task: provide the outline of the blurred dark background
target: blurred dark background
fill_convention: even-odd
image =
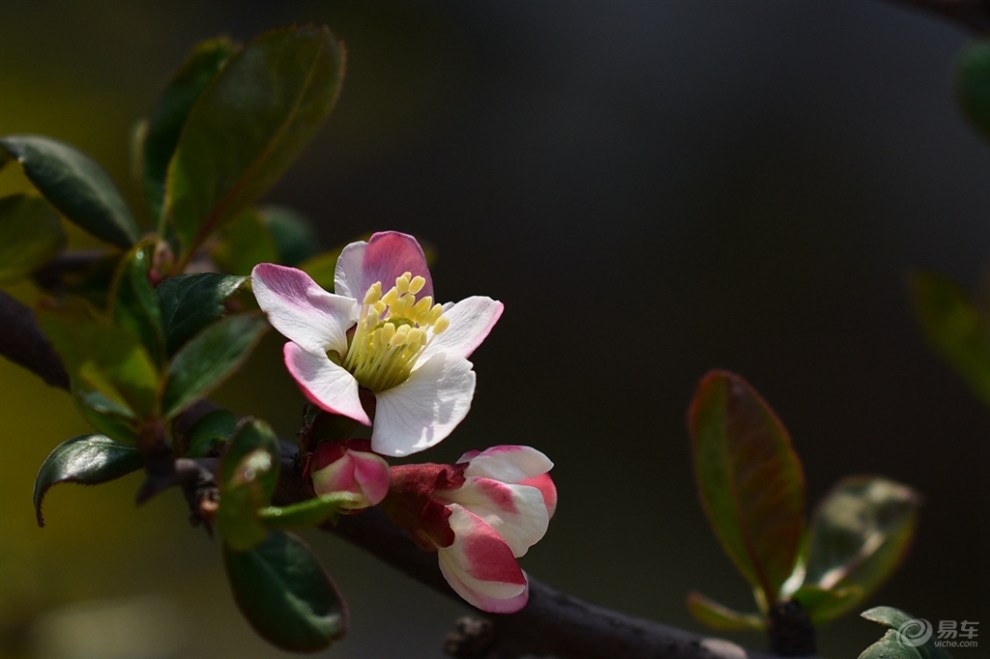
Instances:
[[[697,380],[712,367],[735,369],[761,391],[787,424],[804,462],[810,502],[847,473],[879,473],[914,486],[925,494],[919,536],[899,574],[869,603],[894,605],[931,620],[978,620],[980,646],[990,646],[990,601],[986,563],[990,413],[925,344],[911,314],[904,279],[914,269],[935,269],[975,287],[990,260],[990,151],[956,110],[952,87],[952,64],[968,37],[946,23],[878,1],[640,2],[144,2],[5,0],[0,5],[0,133],[39,132],[76,144],[102,162],[136,202],[128,164],[128,128],[151,108],[163,82],[197,41],[224,32],[244,41],[273,26],[312,21],[328,23],[347,44],[350,65],[341,100],[327,128],[269,198],[296,207],[315,220],[328,247],[380,228],[411,232],[437,249],[434,277],[441,300],[485,293],[506,302],[504,318],[474,358],[480,381],[472,413],[451,438],[423,459],[452,460],[469,448],[528,442],[552,456],[562,501],[549,533],[522,561],[531,574],[592,602],[699,631],[683,604],[691,588],[744,609],[752,600],[709,530],[694,492],[684,413]],[[53,658],[277,657],[240,619],[225,584],[217,544],[188,526],[178,492],[134,509],[137,476],[99,488],[59,487],[47,498],[47,528],[36,529],[30,499],[35,469],[59,441],[87,431],[68,398],[6,362],[0,365],[4,454],[0,488],[0,656]],[[441,638],[464,609],[331,537],[311,536],[352,605],[353,631],[328,657],[440,657]],[[291,436],[303,400],[279,364],[280,339],[270,336],[245,370],[225,387],[220,399],[241,413],[257,413]],[[853,658],[883,630],[853,616],[819,629],[822,655]],[[8,170],[0,174],[0,191],[9,192],[24,182]],[[761,648],[755,634],[738,640]]]

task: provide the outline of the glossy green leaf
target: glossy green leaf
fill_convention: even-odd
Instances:
[[[141,233],[122,197],[105,171],[87,155],[68,145],[46,137],[29,135],[16,135],[0,138],[0,147],[20,163],[26,175],[45,198],[68,219],[96,237],[121,247],[129,247],[139,239]]]
[[[942,357],[957,371],[983,401],[990,404],[990,315],[975,304],[971,298],[960,286],[943,276],[931,273],[922,273],[914,276],[911,282],[911,291],[915,312],[929,341]]]
[[[258,510],[268,506],[277,484],[280,470],[280,465],[277,439],[269,426],[260,420],[247,419],[238,426],[221,461],[219,473],[220,502],[215,521],[217,529],[227,545],[238,551],[246,550],[263,541],[268,536],[268,529],[258,520]]]
[[[984,40],[971,43],[963,52],[958,61],[956,72],[956,90],[961,107],[976,129],[990,139],[990,42]]]
[[[284,507],[268,507],[259,511],[259,517],[264,524],[270,528],[289,529],[297,529],[317,526],[327,522],[336,522],[339,515],[354,509],[354,504],[363,498],[358,494],[347,492],[335,492]]]
[[[901,610],[885,606],[881,606],[864,611],[860,616],[889,628],[882,638],[859,655],[859,659],[951,659],[950,653],[935,644],[937,637],[930,622],[921,618],[915,618]]]
[[[698,621],[712,629],[724,631],[763,631],[766,627],[765,619],[756,614],[745,614],[729,608],[696,592],[690,592],[687,598],[687,605],[690,612]]]
[[[224,315],[225,311],[224,302],[245,283],[247,277],[223,275],[214,273],[199,273],[168,278],[158,286],[157,292],[166,341],[167,354],[172,355],[195,335]]]
[[[70,374],[73,390],[77,397],[84,397],[91,392],[97,392],[117,408],[124,408],[140,419],[156,416],[158,411],[158,371],[138,337],[126,329],[117,326],[82,305],[72,305],[58,309],[42,309],[39,315],[39,322]]]
[[[835,618],[863,602],[892,574],[904,557],[916,526],[921,497],[911,488],[883,478],[873,477],[850,477],[840,482],[821,502],[812,520],[805,583],[816,585],[826,590],[846,590],[856,596],[823,601],[808,611],[816,618],[824,620]]]
[[[204,329],[179,349],[169,364],[163,399],[164,418],[172,418],[198,399],[208,394],[241,366],[268,327],[265,317],[256,313],[245,313],[226,317]]]
[[[152,217],[161,219],[165,198],[166,176],[171,159],[179,142],[181,131],[194,104],[210,84],[215,80],[226,63],[239,50],[239,45],[224,36],[203,42],[196,46],[163,90],[145,129],[141,150],[141,183]]]
[[[306,26],[272,31],[251,42],[228,62],[219,77],[202,93],[188,115],[167,173],[166,212],[187,254],[226,221],[254,202],[275,183],[315,134],[329,114],[338,94],[343,72],[343,50],[325,27]]]
[[[236,430],[238,419],[232,412],[224,409],[216,409],[208,413],[198,420],[189,431],[187,436],[188,446],[185,455],[189,457],[205,457],[212,455],[228,442]]]
[[[110,314],[117,325],[129,329],[135,336],[139,337],[143,345],[156,364],[163,364],[165,356],[165,340],[157,295],[150,281],[151,256],[149,247],[145,245],[138,245],[127,254],[121,262],[114,281],[110,296]]]
[[[723,547],[741,573],[763,597],[766,604],[774,604],[782,585],[791,574],[797,560],[804,526],[804,484],[801,466],[786,429],[768,405],[750,385],[736,374],[714,370],[704,377],[697,388],[689,410],[689,426],[692,437],[696,478],[703,506],[711,524]]]
[[[80,414],[94,429],[116,441],[131,446],[137,446],[139,442],[139,427],[141,422],[129,408],[113,402],[102,394],[96,391],[77,391],[75,396]]]
[[[44,461],[36,478],[33,500],[39,526],[43,526],[42,506],[44,497],[50,488],[61,483],[74,483],[93,485],[107,482],[121,477],[142,467],[142,457],[138,449],[120,444],[103,435],[92,434],[75,437],[64,442],[54,449]]]
[[[0,198],[0,283],[8,283],[24,278],[49,261],[64,247],[66,239],[56,212],[47,202],[40,198],[22,194]]]
[[[345,634],[347,625],[346,608],[336,588],[314,555],[301,541],[285,533],[273,531],[263,543],[246,552],[239,552],[224,546],[224,562],[235,600],[248,621],[259,634],[277,647],[294,652],[315,652],[326,648]]]

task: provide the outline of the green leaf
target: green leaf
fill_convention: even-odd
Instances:
[[[170,162],[179,142],[181,131],[194,104],[206,89],[218,76],[226,63],[239,50],[239,45],[224,36],[205,41],[196,46],[163,90],[145,130],[141,152],[140,178],[152,217],[159,221],[163,216],[166,190],[166,176]],[[163,227],[159,226],[159,233],[163,233]]]
[[[286,207],[275,205],[269,205],[260,209],[260,214],[264,223],[270,231],[274,239],[279,257],[277,262],[284,265],[295,266],[319,254],[319,238],[311,221],[297,211]]]
[[[280,177],[316,133],[333,108],[343,75],[343,49],[325,27],[306,26],[270,32],[253,41],[227,63],[219,77],[202,93],[188,115],[168,171],[165,210],[188,256],[208,235],[267,191]]]
[[[163,399],[163,414],[167,420],[180,413],[197,399],[205,396],[241,366],[269,326],[263,315],[255,313],[245,313],[227,317],[209,326],[181,347],[169,364]]]
[[[136,447],[139,443],[139,429],[140,421],[130,409],[114,402],[102,394],[96,391],[76,391],[76,400],[80,414],[94,429],[118,442]]]
[[[936,636],[930,622],[922,618],[916,618],[901,610],[892,607],[878,606],[863,612],[861,617],[889,628],[885,635],[861,654],[859,659],[952,659],[948,652],[935,644]]]
[[[162,319],[157,297],[150,280],[151,257],[148,245],[138,245],[129,252],[121,262],[114,281],[110,297],[110,314],[117,325],[128,329],[139,338],[150,356],[159,366],[164,363],[165,353],[165,339],[162,327]]]
[[[63,361],[72,381],[73,391],[81,402],[86,403],[89,392],[97,392],[109,403],[117,408],[128,410],[137,420],[158,416],[158,371],[139,339],[127,329],[116,326],[83,305],[76,304],[56,309],[52,308],[42,309],[39,315],[39,323]]]
[[[239,552],[224,546],[224,562],[235,600],[252,627],[263,637],[279,648],[296,652],[315,652],[326,648],[345,635],[347,624],[346,608],[336,588],[316,558],[302,542],[292,536],[275,531],[261,544],[247,552]]]
[[[319,285],[326,290],[333,291],[335,286],[335,273],[336,263],[343,247],[338,247],[318,254],[307,259],[298,265],[299,269],[305,272]]]
[[[863,602],[891,575],[904,557],[917,523],[917,513],[921,500],[920,495],[907,486],[883,478],[859,476],[843,479],[821,502],[812,520],[805,584],[815,584],[825,590],[849,591],[850,597],[827,600],[817,603],[813,609],[805,609],[817,619],[833,619]]]
[[[221,461],[219,473],[220,502],[215,521],[218,530],[227,545],[238,551],[246,550],[263,541],[269,532],[258,519],[258,511],[269,504],[276,487],[280,470],[278,443],[273,431],[263,421],[248,419],[240,424],[230,441],[227,451]]]
[[[264,524],[270,528],[289,529],[296,529],[317,526],[329,521],[335,523],[339,515],[354,510],[354,504],[362,500],[362,496],[349,492],[335,492],[284,507],[267,507],[259,511],[259,517]]]
[[[765,621],[761,616],[754,614],[745,614],[729,608],[696,592],[690,592],[687,598],[687,605],[690,612],[698,621],[712,629],[724,631],[763,631],[766,627]]]
[[[121,477],[142,467],[142,457],[137,449],[120,444],[105,436],[96,434],[76,436],[64,442],[55,448],[44,461],[36,478],[33,497],[38,525],[43,527],[42,503],[47,492],[54,485],[67,482],[93,485],[107,482]]]
[[[240,275],[248,275],[256,264],[266,262],[280,263],[280,257],[272,232],[265,223],[259,210],[254,208],[250,208],[241,212],[224,227],[211,255],[213,259],[224,271]]]
[[[942,357],[956,370],[982,400],[990,405],[990,318],[987,313],[976,306],[969,295],[959,286],[950,280],[934,273],[919,273],[911,279],[911,290],[914,309],[928,340]]]
[[[46,199],[68,219],[96,237],[126,249],[137,241],[141,232],[120,194],[105,171],[87,155],[68,145],[46,137],[29,135],[16,135],[0,138],[0,147],[20,163],[26,175]]]
[[[985,40],[971,43],[963,52],[957,63],[956,74],[956,87],[958,100],[963,110],[974,126],[985,137],[990,137],[990,42]]]
[[[855,585],[843,586],[836,586],[826,589],[816,584],[804,584],[792,594],[792,598],[798,602],[814,623],[818,624],[830,621],[864,599],[863,589]]]
[[[66,239],[57,215],[50,205],[42,199],[24,194],[18,194],[0,198],[0,283],[8,283],[24,278],[49,261],[64,247]]]
[[[213,273],[199,273],[168,278],[158,285],[157,291],[166,341],[167,354],[172,355],[195,335],[222,317],[225,311],[224,301],[236,292],[248,278],[241,276],[232,276]]]
[[[711,524],[723,547],[740,572],[756,588],[762,606],[776,602],[781,586],[791,574],[798,557],[804,525],[804,482],[800,463],[785,428],[769,406],[750,385],[736,374],[714,370],[704,377],[697,388],[689,410],[689,421],[697,482],[703,506]]]
[[[187,457],[206,457],[213,454],[229,440],[236,430],[238,420],[236,415],[225,409],[216,409],[208,413],[198,420],[189,431],[187,436],[188,446],[186,453]]]

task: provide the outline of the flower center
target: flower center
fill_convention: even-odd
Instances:
[[[342,365],[353,374],[361,386],[376,392],[396,386],[408,378],[418,358],[433,337],[442,333],[448,327],[448,319],[444,317],[442,305],[433,303],[432,297],[425,296],[417,300],[416,296],[425,286],[425,278],[406,272],[395,279],[395,285],[383,294],[381,282],[376,282],[368,289]]]

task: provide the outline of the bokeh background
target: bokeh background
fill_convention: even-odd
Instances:
[[[951,66],[968,37],[948,24],[879,1],[601,2],[112,2],[108,0],[4,0],[0,5],[0,133],[31,132],[59,137],[94,155],[135,200],[128,167],[128,132],[193,43],[224,32],[244,41],[269,28],[307,21],[327,22],[349,47],[348,77],[338,107],[326,129],[270,197],[314,218],[328,247],[378,228],[412,232],[437,249],[434,278],[441,300],[482,293],[504,300],[507,313],[474,359],[480,380],[472,413],[452,437],[426,457],[437,462],[495,443],[531,443],[553,457],[562,503],[548,535],[522,562],[532,575],[596,603],[700,631],[683,606],[691,588],[743,608],[750,596],[709,531],[693,489],[685,411],[696,381],[713,366],[736,370],[761,390],[788,426],[804,462],[811,502],[847,473],[880,473],[914,486],[926,495],[918,539],[901,571],[874,599],[934,620],[978,620],[980,649],[956,651],[964,659],[990,648],[986,477],[990,413],[927,347],[912,317],[904,280],[913,269],[935,269],[975,287],[990,261],[990,151],[956,110]],[[66,396],[6,362],[0,364],[0,656],[53,658],[280,657],[241,621],[224,582],[218,545],[190,526],[178,492],[135,509],[136,475],[99,488],[59,486],[47,498],[47,528],[36,529],[30,500],[35,469],[57,442],[87,430]],[[441,638],[465,609],[329,536],[309,536],[350,600],[353,631],[328,657],[440,657]],[[279,364],[280,339],[272,335],[219,398],[239,412],[259,414],[290,436],[303,400]],[[882,631],[852,616],[819,630],[822,655],[853,658]],[[0,173],[0,192],[11,192],[24,182],[10,171]]]

